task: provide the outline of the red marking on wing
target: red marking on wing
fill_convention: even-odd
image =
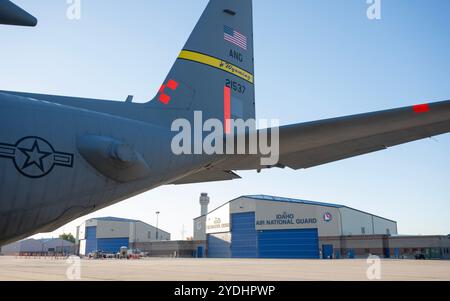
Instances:
[[[429,104],[420,104],[418,105],[414,105],[413,108],[414,112],[417,113],[425,113],[430,111],[430,109]]]
[[[231,123],[230,125],[231,117],[231,90],[230,88],[225,86],[224,89],[224,121],[225,127],[224,129],[226,134],[229,134],[231,131]]]

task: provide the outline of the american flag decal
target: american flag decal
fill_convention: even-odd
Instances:
[[[247,50],[247,37],[235,30],[231,27],[225,25],[224,28],[224,39],[229,42],[245,50]]]

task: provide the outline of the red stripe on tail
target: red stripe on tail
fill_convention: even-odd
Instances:
[[[231,117],[231,90],[230,88],[225,86],[224,89],[224,128],[225,134],[229,134],[231,131],[231,123],[230,125]]]

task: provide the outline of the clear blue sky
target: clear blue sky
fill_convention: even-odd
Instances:
[[[403,106],[418,103],[450,99],[450,0],[382,0],[382,20],[371,21],[366,18],[367,0],[336,1],[332,0],[256,0],[254,6],[257,113],[259,118],[279,118],[282,124],[286,124]],[[134,94],[141,101],[149,100],[156,92],[207,3],[207,0],[134,0],[128,1],[82,0],[82,20],[73,22],[66,18],[66,0],[31,1],[15,0],[39,18],[39,25],[36,29],[1,27],[0,89],[4,89],[122,100],[129,94]],[[188,237],[192,232],[192,218],[199,215],[198,195],[207,191],[211,197],[211,208],[243,194],[264,194],[340,203],[396,220],[401,234],[450,234],[450,133],[436,138],[407,144],[384,151],[301,171],[277,170],[241,173],[243,180],[220,183],[162,187],[75,221],[54,233],[71,231],[86,218],[97,216],[115,216],[138,219],[155,224],[155,211],[160,211],[160,227],[172,233],[174,238],[180,238],[183,223]]]

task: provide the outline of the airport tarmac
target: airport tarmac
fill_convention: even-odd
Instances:
[[[98,280],[151,281],[229,281],[235,280],[252,281],[311,281],[315,280],[336,281],[340,280],[361,281],[368,280],[367,275],[368,268],[372,267],[368,272],[374,272],[373,267],[364,260],[278,260],[246,259],[189,259],[151,258],[138,260],[90,260],[84,259],[80,261],[80,270],[81,280],[92,281]],[[39,280],[68,280],[66,273],[77,271],[76,267],[64,260],[47,258],[33,259],[0,256],[0,280],[16,280],[20,281]],[[381,280],[410,280],[415,281],[450,280],[450,261],[382,260],[380,264],[381,268]]]

